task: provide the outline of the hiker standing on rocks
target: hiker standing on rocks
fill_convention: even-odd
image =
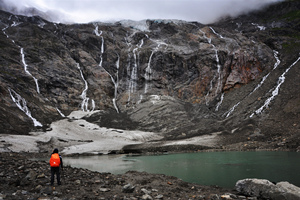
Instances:
[[[58,149],[56,148],[54,149],[49,162],[51,167],[51,186],[53,186],[54,182],[54,176],[56,173],[57,181],[58,185],[61,185],[60,176],[60,166],[63,171],[63,164],[61,156],[58,153]]]

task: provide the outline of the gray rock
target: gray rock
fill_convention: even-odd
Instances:
[[[163,199],[163,195],[158,195],[154,197],[156,198],[154,199]]]
[[[293,200],[300,199],[300,188],[294,185],[287,182],[280,182],[276,184],[276,185],[280,191],[283,191],[283,195],[286,199]]]
[[[42,195],[43,194],[47,194],[48,195],[52,194],[52,187],[46,187],[42,189],[41,190]]]
[[[123,193],[133,193],[133,192],[135,188],[135,186],[130,185],[132,184],[128,184],[124,186],[122,190]]]
[[[300,199],[300,188],[297,187],[287,182],[281,182],[277,184],[276,185],[269,181],[264,179],[244,179],[237,182],[235,187],[237,191],[244,195],[254,197],[277,200],[295,200]]]
[[[34,171],[30,171],[26,176],[25,178],[29,180],[35,180],[35,179],[37,175],[38,174]]]
[[[247,196],[258,196],[262,195],[263,198],[265,195],[265,191],[275,190],[276,188],[276,186],[271,182],[267,180],[263,179],[244,179],[238,181],[235,186],[236,190],[242,194],[246,195]]]
[[[149,191],[146,189],[142,188],[141,191],[145,194],[151,194],[151,191]]]
[[[152,200],[153,199],[150,195],[146,194],[142,196],[142,199],[145,200]]]

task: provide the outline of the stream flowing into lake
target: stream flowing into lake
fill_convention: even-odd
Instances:
[[[299,187],[300,185],[300,153],[292,152],[273,152],[264,151],[260,152],[207,152],[191,153],[173,154],[149,156],[136,156],[114,155],[89,156],[71,157],[64,157],[64,164],[74,167],[83,168],[95,171],[104,172],[109,172],[115,174],[121,174],[131,170],[138,171],[145,171],[149,173],[163,174],[177,177],[185,181],[205,185],[216,185],[227,188],[233,188],[236,182],[241,179],[250,178],[254,178],[267,179],[273,182],[287,181]]]

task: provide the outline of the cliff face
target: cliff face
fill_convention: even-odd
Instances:
[[[99,23],[66,25],[52,23],[37,17],[18,16],[1,11],[0,35],[1,45],[0,91],[1,95],[0,116],[0,132],[10,134],[26,134],[31,130],[42,128],[46,129],[51,122],[61,118],[75,110],[91,111],[100,109],[105,111],[91,116],[88,120],[103,126],[128,129],[137,129],[161,132],[168,138],[177,138],[188,137],[220,131],[226,133],[236,130],[242,132],[243,137],[247,138],[256,131],[260,134],[266,134],[264,119],[271,125],[278,122],[279,118],[272,122],[272,118],[282,110],[282,104],[286,104],[287,115],[293,113],[293,119],[288,126],[291,130],[291,134],[296,133],[300,125],[295,121],[300,112],[290,108],[296,106],[300,99],[295,90],[299,90],[299,78],[296,74],[299,69],[298,59],[299,39],[294,34],[299,33],[299,23],[298,17],[290,20],[298,23],[297,26],[291,26],[285,17],[279,21],[263,20],[259,13],[253,13],[255,17],[230,19],[211,25],[204,25],[194,22],[159,20],[147,20],[138,22],[124,21],[112,24]],[[285,29],[287,25],[289,32],[285,34],[277,29]],[[288,81],[292,82],[293,88],[290,88]],[[275,12],[270,7],[268,13]],[[287,10],[284,16],[293,11]],[[277,88],[280,95],[275,94]]]

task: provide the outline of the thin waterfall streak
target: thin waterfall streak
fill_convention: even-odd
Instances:
[[[253,114],[258,114],[262,113],[262,112],[264,108],[268,108],[270,103],[271,103],[271,102],[275,97],[276,96],[279,94],[279,90],[281,86],[284,83],[285,79],[286,72],[287,74],[288,72],[300,59],[300,56],[290,67],[286,69],[284,73],[278,78],[277,85],[273,91],[272,92],[272,96],[271,96],[264,102],[263,106],[262,106],[253,113],[251,114],[250,118],[251,118],[255,115]]]
[[[149,83],[150,80],[151,82],[151,76],[152,72],[151,67],[151,63],[152,57],[155,52],[155,50],[153,50],[149,58],[148,64],[145,72],[145,78],[146,80],[144,93],[147,93],[150,86]]]
[[[249,96],[254,93],[257,89],[259,89],[267,78],[270,74],[270,72],[266,75],[265,75],[261,81],[254,89],[248,96]]]
[[[96,26],[94,32],[96,35],[96,36],[101,37],[101,52],[99,66],[102,67],[103,59],[102,54],[103,56],[104,50],[104,39],[102,35],[102,31],[101,30],[99,34],[98,26]]]
[[[241,102],[239,102],[233,106],[227,113],[226,117],[227,119],[230,115]],[[226,114],[226,113],[225,112],[225,114]]]
[[[42,127],[43,125],[33,117],[32,116],[30,111],[28,107],[27,108],[27,103],[25,99],[20,95],[12,89],[8,88],[8,90],[13,101],[21,111],[23,111],[33,122],[35,127],[38,126]]]
[[[80,95],[83,100],[81,104],[81,107],[82,111],[89,111],[88,108],[89,97],[88,99],[87,96],[88,84],[86,80],[87,79],[85,79],[82,71],[80,67],[79,63],[75,63],[77,64],[77,68],[79,69],[81,77],[84,82],[85,86],[84,90],[83,90],[81,95]]]
[[[276,58],[276,63],[274,65],[273,70],[277,68],[281,62],[278,56],[279,52],[278,52],[274,50],[273,49],[275,60]]]
[[[36,85],[36,89],[39,94],[40,92],[39,86],[38,82],[38,79],[36,78],[29,72],[27,67],[29,66],[26,64],[24,51],[22,47],[20,50],[20,51],[22,59],[22,62],[24,67],[25,73],[32,77],[34,80]]]
[[[212,27],[208,27],[213,31],[214,34],[223,39],[224,37],[216,32]]]
[[[113,77],[105,68],[103,68],[105,72],[109,75],[114,85],[114,97],[112,101],[113,101],[113,104],[118,114],[119,112],[119,110],[116,103],[117,97],[117,93],[119,82],[119,66],[120,58],[118,54],[118,58],[116,62],[116,66],[117,70],[116,75],[116,81]]]
[[[95,109],[95,102],[92,98],[92,111],[91,109],[92,113]]]
[[[220,101],[218,102],[216,107],[215,111],[219,111],[218,110],[223,101],[224,97],[224,93],[222,93]]]
[[[271,72],[268,73],[268,74],[263,77],[261,81],[248,96],[249,96],[255,92],[255,91],[261,87],[270,74]],[[276,59],[276,63],[275,63],[273,68],[272,71],[276,69],[279,65],[281,62],[279,58],[278,59],[278,55],[279,53],[277,51],[273,50],[275,59]]]
[[[62,117],[66,117],[57,107],[56,109],[58,112]]]

